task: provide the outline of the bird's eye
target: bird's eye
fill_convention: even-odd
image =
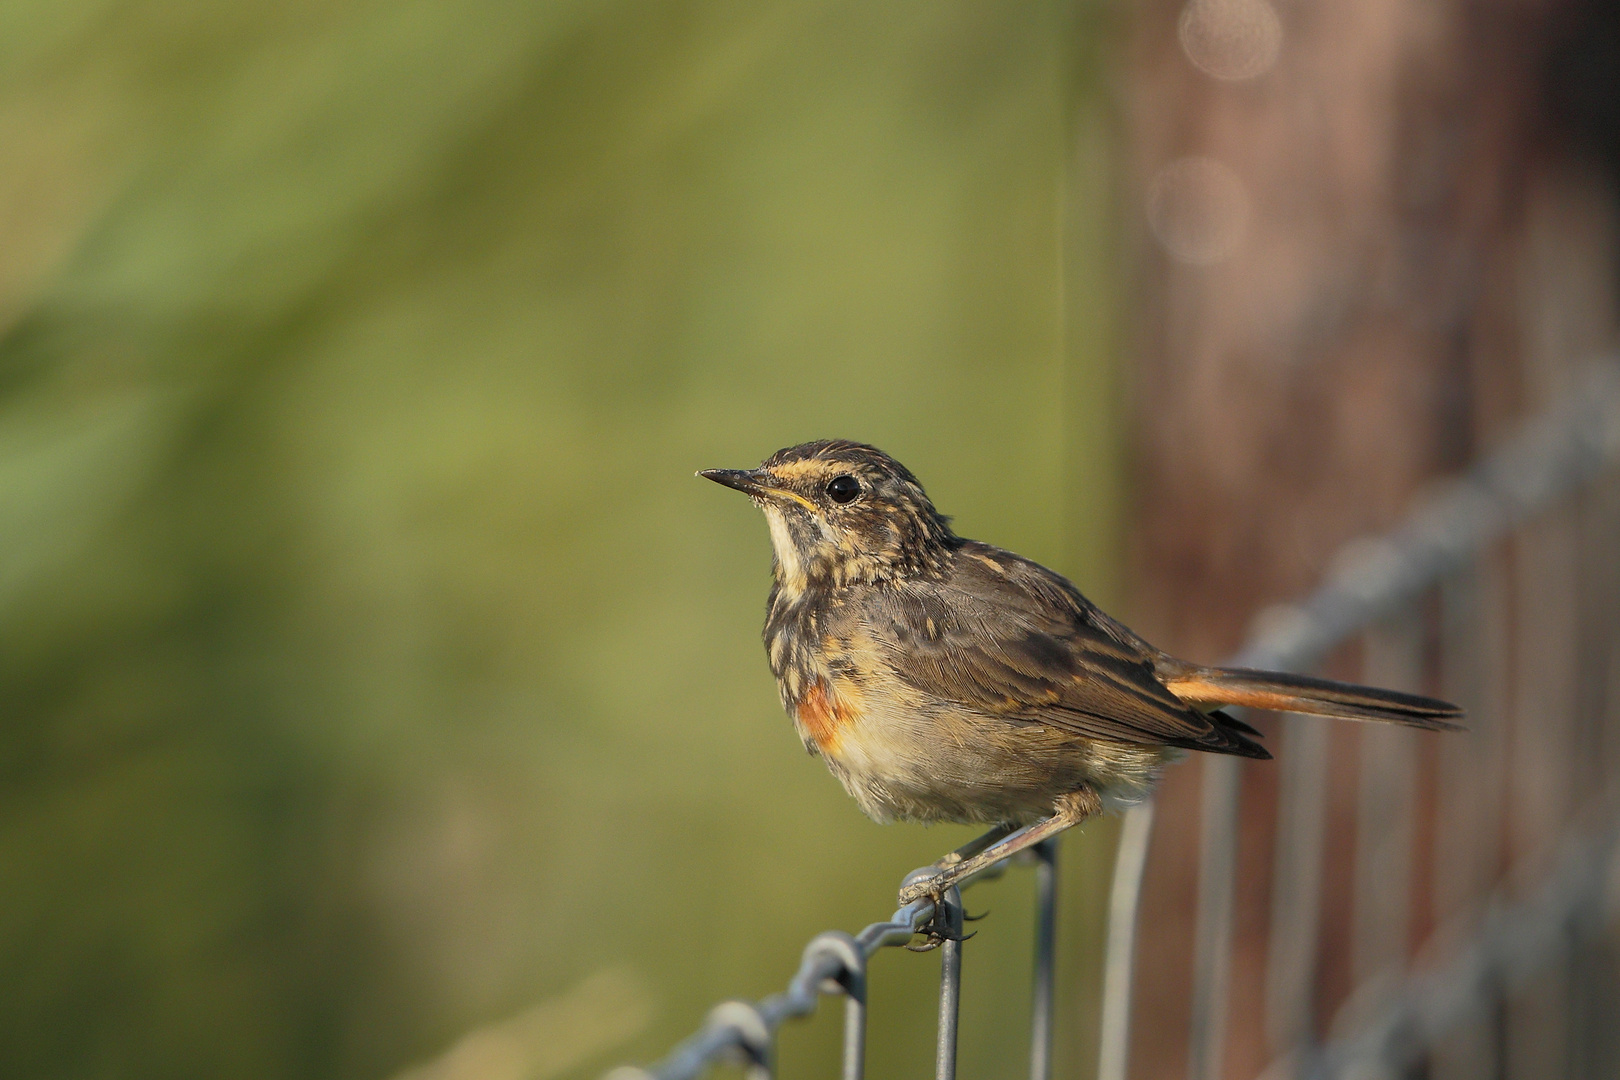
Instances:
[[[829,496],[837,503],[846,504],[854,500],[861,492],[861,485],[855,477],[845,474],[834,478],[827,485],[826,490]]]

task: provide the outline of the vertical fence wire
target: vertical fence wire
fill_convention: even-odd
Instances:
[[[1237,827],[1241,788],[1238,758],[1211,754],[1203,759],[1198,904],[1194,966],[1194,985],[1189,1032],[1188,1080],[1218,1080],[1222,1073],[1227,1014],[1227,985],[1230,962],[1236,869]]]
[[[1268,1049],[1278,1058],[1308,1044],[1313,1037],[1316,965],[1327,814],[1328,726],[1310,719],[1291,716],[1284,721],[1279,758],[1280,777],[1277,848],[1273,868],[1265,993],[1265,1020]]]
[[[864,1080],[867,1009],[866,955],[857,948],[845,967],[843,978],[839,982],[845,996],[845,1009],[842,1054],[842,1080]]]
[[[1351,928],[1351,978],[1353,987],[1394,985],[1403,973],[1412,921],[1412,874],[1418,776],[1418,731],[1389,725],[1360,725]],[[1415,610],[1410,607],[1369,631],[1363,638],[1363,680],[1369,684],[1417,693],[1422,691],[1423,630]]]
[[[962,969],[963,913],[960,891],[953,885],[944,896],[944,932],[946,939],[941,948],[941,977],[936,1056],[936,1080],[955,1080],[956,1074]]]
[[[1126,810],[1120,833],[1110,891],[1099,1046],[1098,1080],[1127,1080],[1131,1000],[1134,965],[1134,953],[1140,897],[1154,819],[1154,803],[1150,800]]]
[[[1058,838],[1054,837],[1040,843],[1032,849],[1036,862],[1036,911],[1031,1020],[1031,1043],[1030,1080],[1051,1080],[1055,999],[1055,959],[1057,872],[1056,858]]]
[[[1492,598],[1500,593],[1500,552],[1492,551],[1440,581],[1438,638],[1440,687],[1444,696],[1462,706],[1469,717],[1470,737],[1443,741],[1437,748],[1435,839],[1430,878],[1433,917],[1438,924],[1475,929],[1482,900],[1496,876],[1503,832],[1496,778],[1502,772],[1496,719],[1507,696],[1491,682],[1501,677],[1504,615]],[[1432,1080],[1471,1080],[1501,1076],[1495,1030],[1489,1014],[1496,1011],[1495,994],[1488,994],[1491,1004],[1463,1019],[1430,1049],[1428,1068]]]

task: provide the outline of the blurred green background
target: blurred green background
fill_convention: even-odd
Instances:
[[[810,935],[887,915],[898,879],[972,830],[870,824],[790,732],[758,642],[770,564],[766,530],[746,501],[693,478],[695,468],[750,465],[782,445],[834,434],[876,442],[910,464],[962,530],[1058,566],[1103,601],[1114,586],[1115,487],[1104,11],[1068,3],[555,2],[12,0],[0,8],[0,873],[0,1074],[21,1077],[573,1078],[660,1056],[720,998],[779,990]],[[969,909],[993,909],[967,954],[963,1076],[1014,1076],[1023,1069],[1031,892],[1025,873],[971,893]],[[1061,1052],[1083,1074],[1093,1038],[1096,942],[1111,822],[1067,841]],[[930,1067],[937,958],[892,951],[875,961],[872,1076],[925,1075]],[[783,1034],[783,1077],[829,1075],[838,1009]]]

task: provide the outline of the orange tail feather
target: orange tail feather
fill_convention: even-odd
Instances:
[[[1463,710],[1447,702],[1422,696],[1294,674],[1244,669],[1198,668],[1168,678],[1165,685],[1181,699],[1202,709],[1228,705],[1366,721],[1396,723],[1431,730],[1462,730]]]

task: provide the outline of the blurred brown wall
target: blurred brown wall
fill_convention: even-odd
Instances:
[[[1576,127],[1590,119],[1548,87],[1568,87],[1592,14],[1552,3],[1449,0],[1419,5],[1378,0],[1326,5],[1207,0],[1189,5],[1160,1],[1136,5],[1128,75],[1132,220],[1140,222],[1130,612],[1137,629],[1172,651],[1208,663],[1231,653],[1260,609],[1310,588],[1341,543],[1392,524],[1426,481],[1459,468],[1559,390],[1614,335],[1615,198],[1609,172]],[[1139,1077],[1186,1076],[1200,771],[1190,764],[1167,777],[1144,897],[1131,1073]],[[1246,763],[1225,1077],[1255,1077],[1270,1060],[1261,1019],[1277,768]],[[1329,1016],[1348,989],[1330,870],[1319,1016]],[[1526,794],[1532,829],[1557,827],[1556,780]],[[1334,753],[1335,790],[1352,790],[1355,754]],[[1343,799],[1330,811],[1329,838],[1347,833]]]

